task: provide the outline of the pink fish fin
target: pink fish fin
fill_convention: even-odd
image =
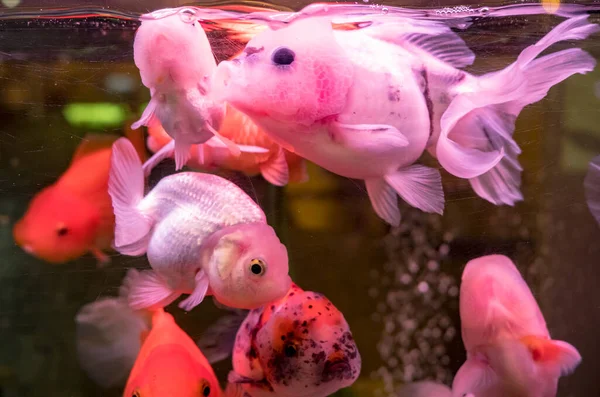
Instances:
[[[269,153],[269,149],[263,147],[250,145],[243,145],[237,144],[231,141],[229,141],[239,149],[241,153],[258,154],[262,154]],[[215,138],[212,138],[203,144],[213,149],[230,149],[230,146],[223,141],[220,136]]]
[[[596,156],[589,164],[588,170],[584,180],[584,188],[586,200],[590,211],[600,225],[600,156]]]
[[[94,256],[97,260],[97,267],[100,268],[104,268],[110,264],[111,260],[109,256],[100,249],[96,247],[91,247],[90,251]]]
[[[512,205],[524,199],[520,189],[522,168],[517,159],[521,150],[511,136],[514,129],[514,122],[512,117],[493,107],[488,107],[476,111],[481,118],[486,120],[486,136],[480,140],[481,144],[486,146],[487,151],[504,150],[504,156],[497,165],[485,173],[469,180],[474,191],[481,197],[496,205]]]
[[[396,147],[399,148],[408,146],[409,142],[405,135],[394,127],[390,125],[362,124],[346,124],[338,122],[333,122],[329,132],[331,139],[335,142],[375,155],[379,152],[389,151]]]
[[[471,393],[477,397],[480,393],[500,387],[500,381],[499,377],[489,365],[484,360],[473,357],[468,359],[460,368],[454,378],[452,389],[452,397],[462,397]]]
[[[142,213],[137,207],[143,198],[145,181],[141,162],[137,153],[131,142],[126,138],[121,138],[114,142],[111,159],[111,167],[109,176],[108,191],[111,198],[115,216],[115,231],[114,248],[122,254],[133,256],[145,254],[153,222],[151,218]]]
[[[430,55],[455,67],[464,67],[472,64],[475,59],[475,55],[468,47],[459,35],[451,30],[445,23],[436,21],[415,20],[398,18],[389,19],[382,23],[377,23],[377,18],[375,17],[371,26],[360,30],[372,37],[401,46],[406,49],[419,55],[419,50],[427,53]]]
[[[172,140],[161,148],[144,163],[142,168],[145,176],[149,176],[153,168],[157,166],[160,162],[167,158],[173,158],[175,150],[175,142],[176,141]]]
[[[228,314],[219,318],[215,323],[211,325],[203,332],[202,336],[197,342],[198,346],[204,354],[208,361],[212,364],[223,360],[232,355],[238,330],[244,321],[248,313],[246,310],[232,309],[228,308],[228,310],[235,310],[232,314]]]
[[[528,348],[532,355],[533,360],[537,363],[543,365],[548,365],[556,367],[558,373],[562,376],[570,375],[580,363],[582,361],[582,357],[576,348],[567,342],[536,336],[528,336],[521,338],[521,342]]]
[[[174,149],[175,167],[176,171],[181,170],[189,160],[191,156],[191,152],[190,150],[192,145],[190,144],[181,142],[181,140],[174,140]]]
[[[556,365],[560,368],[560,372],[561,376],[566,376],[572,374],[576,368],[580,363],[582,359],[581,355],[575,347],[566,342],[562,341],[553,340],[551,342],[558,351],[558,356],[556,360]]]
[[[443,214],[444,208],[444,193],[441,181],[441,176],[438,170],[428,167],[420,165],[414,165],[401,169],[391,174],[385,175],[384,179],[398,194],[402,199],[412,206],[426,212]]]
[[[289,172],[288,165],[286,159],[285,154],[282,148],[280,147],[276,155],[271,157],[267,162],[261,164],[260,169],[262,175],[265,180],[276,186],[283,186],[287,184],[289,179]]]
[[[223,136],[209,124],[207,122],[206,126],[219,140],[227,146],[231,153],[233,155],[236,157],[240,156],[241,152],[240,148],[234,142],[227,138]]]
[[[201,303],[204,299],[207,293],[209,286],[209,279],[207,275],[204,270],[201,270],[196,273],[195,280],[195,287],[192,293],[187,298],[183,300],[179,303],[179,307],[187,311],[191,311],[195,307]]]
[[[155,113],[158,105],[158,101],[153,97],[149,102],[141,116],[139,120],[135,122],[131,125],[131,129],[133,130],[137,129],[143,125],[149,125],[155,117]]]
[[[228,383],[225,390],[223,394],[223,397],[248,397],[248,394],[246,394],[242,385],[237,383]]]
[[[367,191],[373,208],[377,215],[388,223],[393,226],[397,226],[400,224],[401,216],[398,206],[398,199],[397,194],[393,187],[388,184],[383,178],[376,178],[365,180]]]
[[[150,270],[136,271],[134,268],[129,270],[123,282],[127,293],[126,297],[130,307],[135,310],[161,308],[167,306],[179,297],[180,293],[170,289],[167,284],[155,271]]]
[[[131,310],[125,300],[118,298],[102,298],[82,307],[78,312],[75,318],[75,335],[77,358],[82,368],[91,379],[100,386],[107,388],[124,386],[128,376],[133,366],[141,347],[139,335],[150,330],[150,321],[140,313]]]
[[[234,371],[230,371],[228,375],[227,381],[230,383],[235,384],[253,384],[259,382],[258,380],[241,375]]]
[[[443,384],[435,382],[429,381],[421,381],[419,382],[409,383],[402,386],[397,397],[452,397],[452,393],[451,389],[447,386]]]

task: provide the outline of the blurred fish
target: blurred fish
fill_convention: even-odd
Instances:
[[[242,147],[257,147],[264,148],[264,152],[252,151],[247,151],[238,156],[233,155],[226,147],[212,144],[214,140],[209,140],[206,144],[194,145],[190,148],[190,158],[187,164],[190,168],[209,170],[221,168],[243,172],[247,175],[252,176],[260,173],[267,181],[277,186],[283,186],[290,182],[305,182],[308,178],[305,162],[301,157],[284,150],[272,140],[245,115],[231,106],[227,106],[226,116],[218,133]],[[157,153],[172,140],[159,123],[155,123],[149,126],[147,143],[150,150]],[[162,151],[163,156],[154,156],[144,166],[146,173],[166,157],[172,157],[174,152]]]
[[[463,340],[467,353],[467,360],[457,373],[453,383],[453,397],[461,397],[468,393],[486,397],[556,397],[558,379],[573,372],[582,359],[576,348],[565,342],[551,339],[543,316],[529,288],[510,259],[501,255],[479,257],[467,263],[463,273],[460,291],[460,312]]]
[[[111,135],[87,134],[74,154],[69,167],[55,183],[39,192],[30,203],[26,213],[14,226],[13,233],[15,242],[28,253],[49,263],[60,264],[76,259],[90,251],[98,260],[99,266],[109,262],[109,258],[103,251],[110,249],[114,231],[114,216],[108,189],[108,179],[112,144],[119,137]],[[137,147],[138,157],[144,158],[143,135],[140,141],[136,135],[127,130],[126,135],[142,144]]]
[[[325,397],[353,384],[359,375],[361,367],[361,358],[347,323],[339,310],[322,294],[306,291],[293,284],[286,296],[281,299],[249,313],[237,332],[234,346],[228,345],[222,346],[224,351],[229,352],[233,349],[233,369],[228,378],[230,384],[224,394],[229,397],[246,394],[252,397],[272,396],[283,397]],[[222,335],[232,331],[220,328]],[[236,324],[235,320],[224,324]]]
[[[209,78],[217,66],[207,37],[193,10],[184,6],[177,11],[164,16],[163,9],[143,16],[141,24],[136,33],[134,44],[134,61],[140,72],[143,84],[150,89],[151,99],[139,121],[133,124],[132,128],[136,129],[143,125],[150,125],[156,117],[174,141],[170,146],[174,151],[177,170],[184,166],[189,158],[189,149],[192,144],[204,143],[214,136],[219,136],[218,130],[223,120],[225,110],[224,104],[211,100],[209,94],[211,90]],[[240,149],[227,139],[220,137],[225,146],[235,155],[240,155]],[[157,19],[151,18],[156,13]]]
[[[600,156],[596,156],[590,161],[587,173],[584,180],[584,189],[587,202],[590,211],[598,223],[600,225]]]
[[[114,142],[108,193],[112,198],[116,221],[114,246],[116,250],[125,255],[136,256],[146,254],[153,270],[130,272],[124,281],[128,288],[128,301],[133,309],[167,306],[182,294],[191,294],[178,305],[188,311],[200,303],[206,295],[213,295],[220,302],[231,307],[252,309],[284,296],[290,285],[287,251],[271,227],[267,224],[265,215],[259,206],[236,185],[216,175],[185,172],[164,177],[144,198],[144,178],[142,166],[131,143],[123,138]]]
[[[119,298],[105,298],[82,307],[77,316],[77,345],[80,361],[86,371],[99,385],[107,387],[120,385],[118,380],[129,375],[123,394],[124,397],[165,397],[169,396],[186,397],[218,397],[222,393],[217,379],[212,368],[202,353],[190,338],[175,322],[172,316],[161,309],[150,312],[132,312],[126,301]]]
[[[248,115],[278,143],[287,149],[339,175],[364,180],[375,212],[389,224],[398,225],[400,221],[397,197],[426,212],[443,213],[444,196],[439,170],[415,164],[426,149],[436,156],[443,168],[457,177],[468,178],[477,194],[492,203],[512,205],[523,198],[520,189],[522,169],[517,159],[521,149],[512,138],[516,119],[523,108],[542,99],[551,87],[574,74],[590,72],[595,67],[596,59],[580,49],[573,48],[537,57],[553,44],[565,40],[580,40],[599,30],[598,26],[587,22],[587,15],[569,19],[560,24],[537,43],[524,49],[515,62],[504,69],[481,76],[475,76],[458,69],[472,64],[476,57],[460,37],[445,24],[437,21],[417,20],[384,14],[344,18],[343,29],[332,29],[336,8],[332,5],[329,16],[313,17],[299,15],[298,19],[275,31],[272,26],[250,39],[241,57],[219,63],[212,80],[213,94]],[[363,28],[347,30],[353,21]],[[317,5],[317,10],[328,10]]]

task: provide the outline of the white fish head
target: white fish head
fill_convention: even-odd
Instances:
[[[227,233],[221,236],[211,255],[208,266],[209,280],[212,292],[217,300],[227,306],[244,309],[254,309],[283,297],[288,291],[292,283],[289,273],[288,257],[286,247],[282,244],[272,228],[265,223],[251,223],[232,226],[228,228]]]
[[[306,124],[340,113],[345,105],[348,91],[352,83],[353,69],[342,47],[337,42],[329,19],[313,18],[298,21],[275,31],[268,29],[253,38],[240,56],[230,61],[221,62],[213,79],[213,86],[216,95],[250,116],[266,117],[282,122]]]

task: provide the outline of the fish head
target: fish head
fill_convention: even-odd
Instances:
[[[100,222],[100,217],[96,208],[81,198],[72,195],[56,186],[51,186],[41,191],[31,202],[25,214],[15,225],[13,229],[13,236],[16,244],[28,253],[38,258],[53,264],[61,264],[75,259],[85,254],[93,245]]]
[[[320,18],[311,18],[297,21],[275,31],[268,29],[258,34],[249,42],[240,56],[229,61],[223,61],[218,66],[212,82],[215,95],[252,117],[266,117],[279,122],[290,123],[311,124],[326,117],[340,113],[345,106],[348,91],[352,83],[353,68],[349,63],[342,47],[337,43],[330,20]]]
[[[158,346],[147,356],[139,371],[136,371],[136,376],[128,380],[124,393],[124,397],[164,397],[168,396],[187,397],[217,397],[221,395],[220,387],[217,380],[212,371],[204,367],[191,356],[182,346],[175,344],[164,344]]]
[[[265,376],[276,395],[325,397],[342,388],[350,386],[358,378],[361,367],[361,358],[349,327],[342,314],[323,294],[292,288],[283,302],[276,307],[260,330],[256,334],[256,346]]]
[[[228,233],[222,236],[211,254],[208,267],[209,280],[212,292],[219,302],[232,307],[244,309],[254,309],[280,298],[284,296],[289,290],[291,283],[289,272],[287,249],[280,241],[272,227],[264,223],[253,223],[233,226]]]

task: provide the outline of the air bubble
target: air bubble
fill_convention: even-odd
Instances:
[[[485,15],[489,14],[490,10],[489,7],[483,7],[479,9],[479,11],[480,13]]]
[[[383,14],[387,14],[389,11],[390,10],[386,7],[383,7],[382,10]]]

